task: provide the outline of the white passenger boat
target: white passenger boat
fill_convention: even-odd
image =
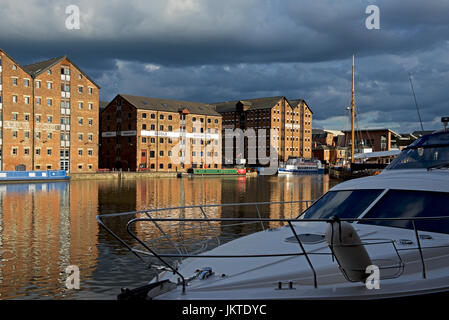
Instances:
[[[152,218],[152,212],[147,212],[146,217],[132,219],[128,225],[128,232],[142,245],[139,250],[122,241],[136,255],[146,254],[159,261],[159,266],[154,266],[160,273],[146,286],[133,290],[124,289],[118,297],[126,299],[140,296],[149,299],[195,299],[234,300],[259,299],[370,299],[400,297],[449,291],[449,133],[439,133],[425,136],[403,151],[383,174],[346,181],[332,188],[295,219],[245,219],[241,218],[223,219],[203,219],[213,227],[215,223],[259,223],[272,222],[285,223],[283,227],[267,228],[194,255],[182,250],[175,254],[163,254],[134,234],[132,226],[139,223],[158,223],[182,220],[183,224],[196,222],[200,219]],[[97,219],[106,229],[101,216]],[[261,204],[245,204],[257,207]],[[198,206],[203,212],[205,206]]]
[[[314,173],[324,173],[324,167],[320,161],[315,159],[310,160],[306,160],[301,158],[295,158],[293,159],[288,159],[286,165],[281,165],[278,169],[278,174],[293,174]]]

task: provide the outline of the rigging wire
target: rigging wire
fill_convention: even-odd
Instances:
[[[419,108],[417,101],[413,84],[411,75],[409,72],[409,79],[411,86],[412,91],[418,115],[418,116],[420,123],[422,132],[423,131],[424,131],[423,125],[420,113]]]

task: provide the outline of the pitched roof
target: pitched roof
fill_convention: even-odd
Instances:
[[[302,99],[290,99],[288,100],[291,106],[293,107],[293,106],[295,107],[299,105],[301,103],[306,101]]]
[[[23,66],[24,71],[31,75],[31,76],[35,77],[41,74],[58,63],[63,60],[67,60],[68,61],[75,67],[88,79],[96,86],[99,88],[101,87],[97,84],[74,63],[66,56],[68,55],[63,55],[65,56],[61,56],[31,64]]]
[[[189,112],[193,114],[216,116],[222,116],[214,109],[216,108],[212,105],[201,103],[188,101],[176,100],[161,98],[156,98],[121,94],[118,95],[125,99],[135,107],[139,109],[142,109],[158,111],[179,112],[187,108]]]
[[[51,67],[67,57],[65,56],[62,56],[54,58],[48,60],[42,61],[36,63],[23,66],[23,69],[28,73],[33,76],[36,76],[40,74]]]
[[[269,109],[275,106],[285,96],[275,96],[273,97],[268,97],[249,99],[245,99],[230,101],[221,102],[213,103],[216,107],[217,111],[222,113],[235,111],[236,106],[239,102],[249,107],[250,110],[265,109]],[[291,107],[295,108],[301,103],[305,103],[311,112],[314,113],[311,109],[307,104],[304,99],[293,99],[291,100],[287,99],[287,100]]]
[[[218,112],[230,112],[235,111],[236,106],[239,102],[250,107],[248,108],[253,110],[262,109],[269,109],[273,107],[284,97],[282,96],[275,96],[273,97],[269,97],[250,99],[240,99],[242,100],[229,101],[213,103],[215,105]]]
[[[301,103],[305,103],[308,108],[312,114],[313,114],[313,113],[312,109],[308,106],[307,102],[303,99],[288,99],[289,102],[292,107],[296,107],[297,106]]]

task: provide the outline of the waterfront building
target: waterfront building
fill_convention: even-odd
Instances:
[[[337,165],[343,165],[346,163],[348,154],[348,148],[344,147],[344,143],[345,135],[342,131],[325,129],[312,129],[312,135],[313,147],[312,149],[313,157],[319,160],[323,163]]]
[[[314,143],[312,150],[313,157],[319,160],[324,164],[329,164],[330,162],[330,146],[329,146],[325,144],[319,144],[315,142]]]
[[[96,172],[98,163],[99,103],[99,86],[66,56],[59,57],[44,61],[22,66],[4,51],[0,49],[0,157],[0,170],[10,171],[23,170],[64,170],[72,172]]]
[[[343,146],[344,144],[344,140],[345,134],[341,131],[337,130],[321,129],[312,129],[312,140],[315,145],[315,143],[327,146]]]
[[[105,107],[101,115],[101,167],[110,169],[162,171],[185,171],[191,168],[221,168],[221,115],[215,111],[214,106],[202,103],[119,94]]]
[[[394,150],[399,150],[399,146],[398,142],[401,137],[401,135],[390,129],[385,128],[383,129],[360,129],[356,130],[355,135],[355,153],[363,153]],[[347,130],[343,131],[345,135],[345,147],[351,147],[351,130]]]
[[[260,163],[260,153],[264,156],[270,156],[271,150],[278,153],[278,158],[280,162],[284,162],[291,158],[311,158],[312,154],[312,122],[313,112],[305,101],[301,99],[289,100],[281,95],[275,97],[271,97],[215,103],[216,109],[223,117],[223,155],[232,155],[232,157],[224,159],[224,163],[245,163],[249,165],[264,165],[264,163]],[[248,129],[254,129],[254,136],[250,133],[245,140],[243,154],[237,154],[236,141],[232,144],[226,145],[226,129],[240,129],[244,131]],[[276,133],[276,137],[272,136],[272,128]],[[249,143],[250,140],[255,141],[254,146]],[[230,148],[233,150],[226,153],[226,148]],[[249,152],[254,148],[258,152]],[[264,135],[259,133],[260,130],[266,134]],[[256,155],[256,159],[252,158]]]
[[[347,148],[333,145],[328,146],[323,144],[314,143],[313,150],[313,157],[321,161],[322,163],[336,165],[342,165],[346,164],[348,152]]]

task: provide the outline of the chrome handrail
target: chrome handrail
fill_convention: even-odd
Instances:
[[[135,218],[130,220],[127,225],[127,232],[141,245],[150,252],[152,256],[156,258],[164,265],[172,271],[180,276],[183,288],[183,293],[185,292],[186,282],[185,278],[178,272],[176,268],[172,267],[163,257],[178,257],[180,258],[192,256],[190,255],[181,253],[178,247],[162,229],[157,222],[160,221],[178,221],[183,222],[190,221],[207,222],[212,231],[213,228],[210,222],[218,220],[208,218],[203,208],[220,207],[253,206],[255,206],[259,218],[256,221],[260,222],[264,231],[263,221],[274,221],[271,219],[265,219],[261,218],[260,213],[259,206],[263,205],[284,204],[305,203],[308,209],[310,203],[315,202],[312,200],[298,200],[296,201],[262,202],[240,203],[214,204],[209,204],[185,206],[161,208],[129,212],[96,215],[97,221],[101,227],[102,227],[142,261],[144,261],[139,255],[138,253],[144,253],[140,250],[136,250],[129,245],[110,229],[105,224],[102,219],[105,218],[119,217],[129,215],[144,214],[149,218]],[[154,251],[134,233],[131,231],[130,226],[139,221],[151,221],[163,235],[174,247],[178,252],[178,254],[168,255],[162,255],[158,254]],[[199,208],[205,218],[200,219],[178,218],[153,218],[149,213],[182,209],[189,209],[192,208]],[[284,256],[307,255],[307,253],[303,249],[303,253],[297,254],[298,253],[286,254]],[[257,257],[280,256],[278,253],[274,255],[257,255]],[[229,220],[230,222],[233,218],[217,219],[220,221]],[[218,244],[220,243],[219,237],[215,234]],[[248,222],[252,222],[251,218],[249,218]],[[237,219],[233,221],[241,221],[241,219]]]
[[[199,205],[150,209],[150,210],[98,215],[97,218],[98,223],[109,233],[140,259],[144,261],[139,254],[148,254],[156,258],[174,273],[180,276],[184,293],[187,283],[183,275],[174,267],[169,264],[164,258],[186,258],[190,257],[207,258],[234,258],[267,257],[304,256],[313,274],[314,280],[314,286],[317,287],[317,276],[309,255],[321,255],[326,254],[334,256],[332,251],[328,253],[307,252],[303,245],[294,228],[293,223],[321,222],[330,223],[371,221],[411,221],[417,244],[417,248],[407,248],[418,250],[422,266],[423,278],[426,278],[425,260],[422,252],[422,248],[416,223],[418,221],[441,220],[449,219],[449,216],[419,217],[383,218],[340,218],[336,220],[334,218],[324,219],[281,219],[261,218],[258,206],[264,204],[309,203],[314,201],[304,200],[302,201],[269,202],[247,203],[239,203],[211,205]],[[288,224],[299,245],[301,252],[276,254],[258,254],[236,255],[194,255],[181,253],[178,247],[174,245],[179,254],[159,254],[154,251],[131,230],[131,226],[139,222],[152,222],[163,234],[164,238],[166,238],[173,244],[168,234],[161,229],[157,222],[207,222],[210,228],[214,229],[210,222],[230,222],[253,223],[261,223],[262,227],[264,222],[280,222]],[[127,226],[127,232],[133,238],[150,253],[133,248],[107,227],[102,219],[107,218],[122,216],[139,214],[140,213],[146,214],[147,218],[133,218],[128,221]],[[208,218],[203,208],[208,207],[250,206],[251,205],[256,206],[258,218]],[[148,213],[152,212],[156,212],[181,209],[187,208],[199,208],[203,214],[204,218],[155,218]],[[393,243],[396,252],[398,251]]]

